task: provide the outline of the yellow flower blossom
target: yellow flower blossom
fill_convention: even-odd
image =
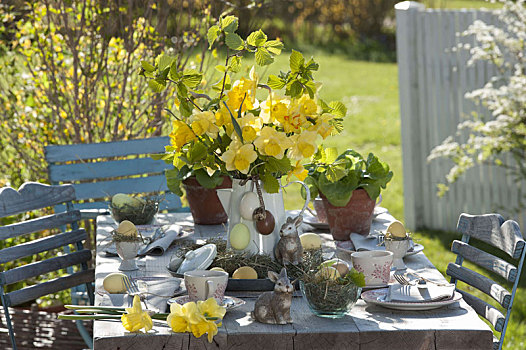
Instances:
[[[334,127],[329,123],[334,117],[334,115],[328,113],[324,113],[324,114],[320,116],[316,119],[315,124],[310,127],[309,126],[309,130],[317,132],[324,139],[330,135],[333,131]]]
[[[311,157],[315,153],[317,148],[316,144],[316,140],[318,135],[316,131],[305,131],[300,134],[291,136],[290,138],[293,144],[290,150],[290,158],[298,160]]]
[[[210,298],[205,301],[198,301],[197,306],[199,310],[204,317],[208,319],[217,319],[222,320],[226,312],[225,308],[218,305],[217,302],[214,298]]]
[[[261,109],[260,116],[264,123],[272,123],[278,118],[283,118],[288,112],[288,105],[290,104],[290,100],[286,98],[283,98],[273,93],[264,101],[260,105]]]
[[[212,138],[217,137],[219,130],[218,126],[216,125],[216,121],[214,113],[210,111],[206,111],[202,112],[198,112],[191,115],[190,120],[191,127],[195,134],[199,136],[205,134]]]
[[[133,306],[130,308],[126,308],[126,314],[122,314],[121,321],[125,329],[131,332],[137,332],[143,328],[148,331],[152,328],[153,324],[152,320],[150,316],[147,312],[142,310],[140,298],[138,295],[135,295],[133,301]]]
[[[284,155],[285,150],[291,146],[291,142],[289,138],[287,138],[286,134],[282,132],[279,132],[273,128],[265,125],[261,131],[259,136],[254,140],[254,144],[257,148],[261,154],[265,155],[272,156],[278,159],[282,159]]]
[[[300,112],[302,115],[309,116],[315,114],[318,110],[318,105],[317,105],[315,100],[311,99],[308,95],[304,95],[298,100],[300,107]]]
[[[296,176],[300,181],[304,181],[308,174],[308,171],[304,168],[302,164],[300,164],[300,161],[297,161],[295,165],[292,170],[288,173],[287,180],[288,182],[292,175]]]
[[[257,134],[260,130],[262,126],[261,118],[255,116],[251,113],[247,113],[247,114],[238,120],[240,126],[242,131],[242,135],[245,142],[252,142],[257,136]]]
[[[176,150],[180,150],[182,146],[191,141],[197,138],[194,132],[187,124],[183,122],[178,120],[173,120],[173,128],[170,137],[172,146],[174,146]]]
[[[257,108],[258,104],[256,99],[256,95],[257,83],[258,77],[255,71],[254,67],[252,67],[248,79],[244,77],[234,83],[232,89],[226,94],[227,98],[227,104],[231,112],[238,111],[242,102],[243,104],[241,110],[243,112]]]
[[[254,150],[254,146],[251,144],[243,144],[235,137],[230,144],[228,150],[222,155],[221,159],[225,162],[226,168],[229,171],[237,170],[244,174],[248,173],[251,163],[257,159],[257,154]]]
[[[170,313],[167,318],[167,323],[174,332],[191,332],[197,338],[201,337],[203,334],[207,333],[209,342],[211,343],[214,337],[218,332],[218,326],[215,321],[221,321],[227,309],[218,305],[214,298],[209,298],[207,301],[189,302],[183,305],[182,306],[176,303],[172,304],[170,308]]]

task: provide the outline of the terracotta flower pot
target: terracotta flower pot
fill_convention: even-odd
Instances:
[[[375,201],[371,199],[365,190],[361,189],[358,189],[353,191],[352,195],[347,205],[343,207],[337,207],[332,205],[323,194],[320,194],[323,200],[327,214],[329,226],[332,235],[335,240],[349,240],[351,232],[358,233],[362,235],[368,235],[370,230],[375,205]]]
[[[217,195],[216,190],[218,188],[231,188],[232,184],[230,177],[225,176],[221,185],[213,189],[209,189],[204,187],[199,184],[195,177],[191,177],[183,181],[183,184],[186,191],[186,195],[195,224],[208,225],[214,225],[226,223],[228,219],[228,217]]]

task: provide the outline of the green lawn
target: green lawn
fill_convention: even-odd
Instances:
[[[394,216],[403,221],[403,178],[401,154],[400,126],[398,94],[398,73],[396,63],[373,63],[348,60],[344,57],[316,52],[313,57],[320,63],[320,69],[315,78],[325,83],[319,96],[326,100],[339,100],[345,103],[349,110],[345,123],[344,133],[326,140],[325,145],[337,146],[340,151],[346,148],[353,148],[363,153],[373,152],[389,164],[394,173],[393,179],[383,193],[384,199],[382,206],[387,207]],[[424,245],[426,255],[444,275],[448,262],[454,261],[454,256],[450,251],[451,240],[459,238],[457,233],[436,231],[420,231],[415,233],[415,238]],[[516,296],[513,313],[506,336],[505,349],[525,349],[526,329],[526,276],[522,276],[521,288]],[[298,189],[294,188],[285,194],[285,204],[287,208],[299,208],[302,202]],[[287,63],[288,55],[284,54],[277,62],[284,67]],[[304,53],[306,57],[311,55]]]

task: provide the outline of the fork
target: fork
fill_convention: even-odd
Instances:
[[[144,295],[141,294],[135,281],[135,280],[130,279],[127,275],[123,279],[124,284],[127,291],[128,295],[133,296],[138,295],[141,301],[143,301],[145,306],[146,310],[148,310],[148,308]]]
[[[410,281],[402,274],[395,272],[393,275],[393,276],[398,283],[402,285],[415,286],[421,287],[425,288],[427,285],[426,286],[426,281],[422,279],[415,280],[416,283],[413,283],[413,281]]]

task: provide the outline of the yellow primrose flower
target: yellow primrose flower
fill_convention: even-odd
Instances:
[[[273,128],[266,125],[261,131],[259,136],[254,140],[254,144],[260,152],[261,154],[265,155],[272,156],[278,159],[282,159],[284,155],[285,150],[291,146],[291,142],[284,132],[279,132]]]
[[[316,139],[318,135],[316,131],[305,131],[300,134],[291,136],[290,138],[293,144],[290,150],[290,158],[298,160],[311,157],[315,152],[317,148],[316,143]]]
[[[229,171],[238,170],[244,174],[248,173],[251,163],[257,159],[257,154],[254,150],[254,146],[251,144],[243,144],[235,137],[231,143],[230,142],[229,149],[222,155],[221,159],[225,162],[226,168]]]
[[[262,124],[261,122],[261,118],[255,116],[251,113],[248,113],[244,116],[237,120],[242,130],[242,135],[245,142],[252,142],[257,136],[257,134],[261,128]]]
[[[331,134],[334,128],[329,122],[334,118],[334,115],[328,113],[324,113],[316,119],[315,124],[310,127],[309,126],[309,130],[317,132],[324,139]]]
[[[290,103],[290,100],[271,93],[267,99],[260,104],[261,109],[260,116],[265,124],[274,122],[278,118],[283,118],[288,112],[288,107]]]
[[[308,175],[308,171],[304,168],[302,164],[300,164],[300,161],[297,161],[295,165],[292,170],[288,173],[287,180],[288,182],[292,175],[296,176],[300,181],[304,181],[305,179]]]
[[[176,119],[173,122],[173,128],[170,137],[172,146],[174,146],[176,150],[180,150],[183,145],[197,138],[193,130],[185,123]]]
[[[133,306],[130,308],[126,308],[126,314],[122,314],[121,321],[125,329],[131,332],[138,332],[140,329],[145,328],[145,331],[149,331],[153,327],[153,323],[151,318],[149,314],[142,310],[140,298],[138,295],[135,295],[133,301]]]
[[[307,95],[303,95],[299,100],[300,109],[300,113],[306,116],[310,116],[311,115],[316,114],[317,110],[318,110],[318,106],[314,100],[312,99]]]
[[[217,137],[219,130],[218,126],[216,124],[216,119],[214,113],[210,111],[205,111],[203,112],[198,112],[191,115],[190,120],[192,130],[199,136],[200,136],[206,133],[209,137],[213,138]]]

